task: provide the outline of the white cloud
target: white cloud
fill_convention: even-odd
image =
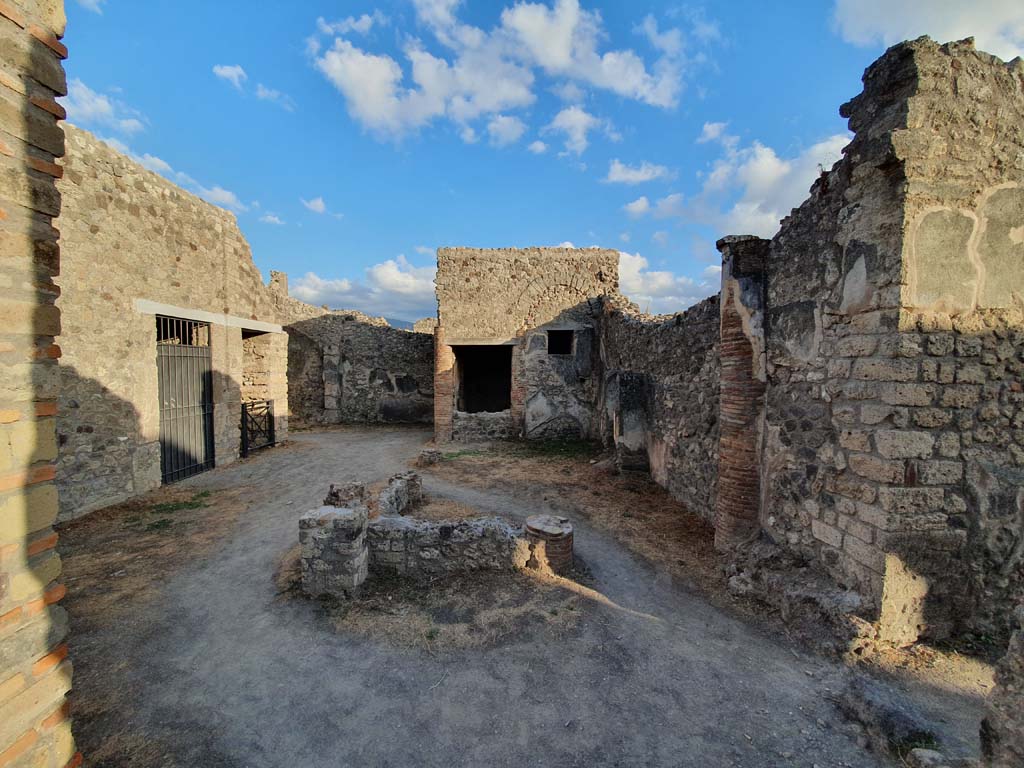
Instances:
[[[698,143],[706,143],[718,140],[722,137],[728,125],[726,122],[705,122],[703,126],[701,134],[697,140]]]
[[[527,147],[530,152],[538,155],[543,154],[547,151],[548,147],[544,142],[539,140],[535,140]]]
[[[221,187],[217,186],[210,188],[199,186],[196,191],[198,195],[212,204],[237,212],[243,212],[248,210],[248,206],[242,203],[235,193]]]
[[[402,254],[395,259],[375,264],[366,270],[364,281],[348,279],[325,279],[311,272],[293,282],[290,293],[297,298],[316,305],[325,304],[334,308],[355,309],[373,315],[380,315],[411,321],[434,314],[436,310],[434,287],[435,265],[418,267],[410,263]]]
[[[619,236],[620,241],[624,243],[630,242],[631,238],[630,234],[627,232],[622,232]]]
[[[648,260],[639,254],[620,252],[619,267],[620,289],[624,295],[636,303],[645,311],[656,313],[668,313],[681,311],[705,297],[701,292],[702,286],[691,278],[666,271],[650,270]]]
[[[260,217],[259,221],[263,223],[275,225],[282,226],[286,223],[276,215],[271,213],[268,213]]]
[[[99,128],[108,128],[129,136],[145,129],[140,114],[126,105],[106,95],[96,92],[83,83],[80,79],[74,78],[68,82],[68,95],[61,100],[71,121],[86,127]]]
[[[78,4],[83,7],[98,14],[102,14],[102,5],[107,0],[77,0]]]
[[[301,199],[302,204],[309,210],[318,214],[324,214],[327,210],[326,203],[322,197],[317,197],[310,200]]]
[[[294,111],[294,101],[287,95],[277,90],[266,87],[261,83],[257,83],[256,95],[258,99],[272,102],[277,104],[288,111]]]
[[[320,33],[326,35],[344,35],[354,32],[364,35],[368,34],[374,26],[387,26],[389,19],[377,9],[371,14],[364,13],[358,17],[350,16],[344,19],[328,23],[323,17],[317,19],[317,28]]]
[[[975,0],[967,4],[961,0],[904,0],[894,3],[887,0],[834,0],[833,19],[840,36],[847,42],[862,46],[881,44],[888,46],[905,39],[913,39],[925,33],[942,43],[974,36],[978,48],[1008,61],[1017,56],[1024,56],[1024,4],[1017,0]]]
[[[658,245],[663,247],[667,245],[669,238],[669,233],[664,230],[658,230],[652,234],[652,240]]]
[[[490,141],[494,146],[503,147],[517,142],[525,132],[527,128],[526,124],[517,117],[502,115],[498,115],[491,119],[487,126],[487,130],[490,137]]]
[[[232,84],[235,88],[240,90],[244,81],[247,80],[247,74],[241,65],[215,65],[212,69],[215,76]]]
[[[683,40],[681,30],[673,28],[663,32],[659,31],[657,22],[653,15],[648,14],[636,30],[644,35],[653,47],[669,56],[676,57],[683,53]]]
[[[580,155],[585,151],[589,144],[588,134],[595,129],[602,129],[611,139],[616,140],[618,136],[610,122],[596,117],[578,106],[575,105],[562,109],[542,131],[546,133],[562,133],[565,137],[565,152]]]
[[[624,206],[623,205],[623,210],[632,217],[639,217],[647,213],[650,207],[649,201],[646,196],[642,196]]]
[[[345,98],[349,115],[380,138],[397,139],[444,118],[452,122],[464,141],[475,141],[480,131],[471,124],[480,119],[489,120],[534,103],[535,71],[558,81],[550,87],[566,102],[577,105],[585,95],[580,85],[595,87],[657,107],[675,107],[682,85],[684,39],[679,29],[660,30],[652,17],[640,27],[659,55],[650,64],[632,49],[600,50],[608,36],[599,13],[580,9],[578,0],[555,0],[554,6],[520,1],[502,11],[500,24],[488,31],[459,21],[460,0],[414,0],[417,21],[445,50],[440,53],[414,37],[405,38],[400,57],[374,52],[352,42],[351,35],[370,31],[379,21],[373,16],[350,17],[334,24],[319,19],[317,32],[306,44],[315,66]]]
[[[637,184],[659,179],[669,178],[673,175],[667,167],[650,163],[645,161],[638,166],[630,166],[621,162],[617,159],[612,159],[605,181],[611,183]]]
[[[703,271],[703,276],[707,279],[720,279],[722,268],[720,264],[707,265]]]
[[[556,0],[553,8],[541,3],[519,2],[502,12],[502,29],[513,37],[531,62],[551,75],[571,78],[653,106],[671,107],[676,105],[682,83],[680,62],[662,49],[663,55],[649,71],[643,59],[634,51],[627,49],[613,50],[602,53],[598,51],[600,41],[606,36],[600,14],[581,9],[578,0]],[[672,29],[665,35],[674,36]]]
[[[572,241],[564,241],[552,247],[558,248],[567,249],[575,249],[576,247]]]
[[[582,88],[574,82],[568,81],[551,87],[551,91],[563,101],[572,104],[579,104],[584,100],[586,95]]]
[[[175,173],[169,163],[158,157],[146,153],[137,158],[141,165],[149,170],[165,175]],[[129,153],[128,147],[123,146],[117,148],[124,153]]]
[[[684,209],[684,196],[680,193],[673,193],[658,199],[653,207],[652,213],[655,217],[663,219],[681,215]]]
[[[775,150],[757,141],[740,148],[738,138],[724,133],[724,124],[710,124],[718,127],[706,131],[721,147],[722,153],[704,179],[701,192],[687,203],[680,193],[669,194],[650,205],[626,207],[627,213],[636,216],[649,212],[658,218],[682,218],[715,227],[722,234],[750,234],[771,238],[778,230],[780,221],[805,200],[812,182],[820,173],[833,165],[850,139],[846,134],[833,135],[807,148],[791,158],[780,157]]]
[[[533,76],[529,70],[502,56],[500,49],[486,46],[462,49],[452,62],[429,53],[415,40],[408,42],[403,52],[410,65],[412,87],[407,86],[401,66],[391,56],[369,53],[338,37],[331,48],[315,59],[315,65],[345,97],[350,115],[379,136],[396,138],[426,125],[438,118],[447,117],[458,125],[465,137],[476,135],[466,131],[468,123],[478,118],[531,104],[535,98],[532,92]]]
[[[713,198],[721,192],[736,192],[738,196],[720,218],[723,234],[752,234],[771,238],[778,230],[780,221],[805,200],[814,179],[841,157],[841,152],[851,138],[846,134],[831,136],[807,148],[792,158],[781,158],[773,149],[758,142],[739,150],[728,150],[725,158],[719,161],[705,185],[706,197]]]
[[[419,254],[427,256],[434,256],[436,252],[435,253],[435,249],[421,245],[417,245],[414,250]]]

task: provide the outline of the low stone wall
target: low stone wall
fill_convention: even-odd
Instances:
[[[300,562],[303,591],[312,596],[330,595],[339,598],[349,598],[355,596],[368,573],[367,535],[366,535],[368,512],[366,506],[356,503],[346,507],[324,506],[306,513],[299,519]]]
[[[378,510],[380,515],[386,517],[404,515],[413,506],[423,500],[422,483],[421,479],[415,472],[408,472],[393,477],[379,495],[378,500]]]
[[[413,578],[427,578],[485,570],[506,571],[526,567],[530,557],[530,546],[524,537],[523,529],[496,518],[442,522],[425,521],[404,517],[383,517],[371,521],[367,530],[370,572],[395,574]]]
[[[719,299],[714,295],[684,312],[671,316],[647,316],[624,304],[606,299],[599,327],[603,385],[599,403],[601,414],[600,434],[605,443],[615,446],[621,468],[649,468],[653,478],[692,511],[710,520],[714,514],[718,474],[719,359],[718,355]]]
[[[505,411],[493,413],[482,412],[478,413],[468,413],[460,411],[454,411],[452,415],[453,440],[466,442],[480,440],[489,440],[512,439],[518,436],[516,432],[512,416],[510,411]]]

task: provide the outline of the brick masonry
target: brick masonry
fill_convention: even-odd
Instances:
[[[61,331],[61,314],[55,303],[59,290],[53,281],[61,266],[54,219],[60,212],[61,198],[55,182],[63,170],[55,163],[64,153],[64,136],[58,121],[64,110],[53,100],[67,92],[62,60],[68,54],[59,40],[66,26],[62,3],[39,0],[0,0],[0,131],[0,369],[0,565],[0,766],[32,766],[36,768],[61,768],[80,764],[64,697],[72,682],[67,640],[68,619],[59,602],[64,593],[53,525],[59,508],[55,476],[59,348],[54,341]]]

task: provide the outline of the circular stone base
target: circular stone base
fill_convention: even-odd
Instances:
[[[573,567],[573,527],[567,518],[543,514],[529,517],[526,522],[526,535],[533,548],[531,563],[538,567],[548,566],[554,573],[565,573]]]

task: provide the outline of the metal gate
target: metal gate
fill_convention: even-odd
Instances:
[[[214,464],[213,389],[209,323],[162,316],[157,316],[157,355],[160,413],[161,474],[164,483],[171,483],[212,468]]]
[[[246,458],[252,450],[275,445],[273,401],[263,400],[245,402],[242,405],[241,436],[241,455]]]

